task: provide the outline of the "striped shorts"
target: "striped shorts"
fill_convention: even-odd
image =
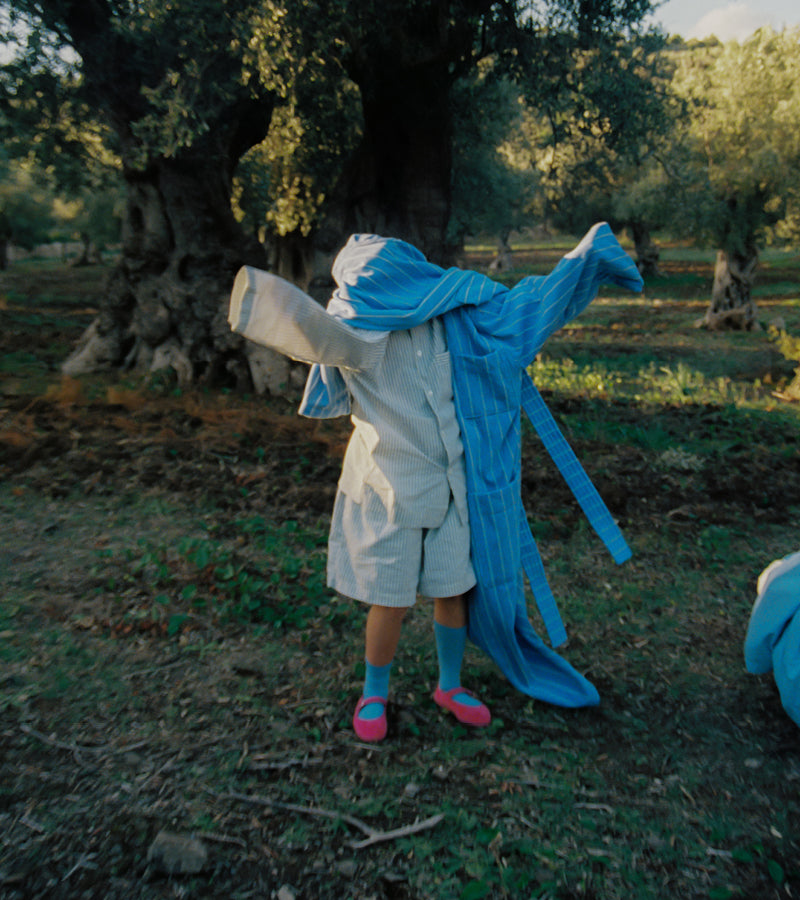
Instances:
[[[369,487],[365,487],[362,502],[358,504],[339,490],[335,501],[328,547],[328,585],[343,596],[376,605],[392,607],[412,607],[418,595],[430,598],[455,596],[465,593],[475,585],[476,581],[470,558],[470,528],[458,513],[452,500],[441,525],[435,528],[402,527],[389,522],[382,501]]]

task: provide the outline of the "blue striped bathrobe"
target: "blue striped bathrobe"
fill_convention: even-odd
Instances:
[[[594,686],[539,637],[528,618],[522,573],[526,573],[553,647],[567,639],[521,500],[521,408],[525,411],[601,538],[618,563],[630,558],[630,550],[597,493],[562,436],[526,370],[550,334],[582,311],[594,298],[601,283],[613,283],[638,292],[642,287],[642,278],[606,223],[600,223],[546,276],[529,276],[510,289],[478,273],[453,268],[446,270],[428,262],[416,248],[402,241],[370,235],[353,235],[332,269],[338,285],[327,311],[352,325],[375,331],[406,329],[441,315],[452,360],[454,400],[465,451],[472,557],[477,583],[469,604],[469,638],[494,660],[512,684],[527,695],[564,707],[596,705],[600,698]],[[312,368],[300,412],[309,416],[341,415],[350,411],[347,390],[338,370],[316,365]]]

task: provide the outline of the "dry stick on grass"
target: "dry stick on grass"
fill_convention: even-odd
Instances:
[[[311,766],[324,764],[325,760],[321,757],[307,758],[293,758],[281,761],[259,761],[257,757],[249,757],[253,761],[248,762],[248,771],[282,771],[289,768],[296,767],[306,768]]]
[[[247,842],[238,837],[226,834],[219,834],[205,831],[198,833],[198,836],[204,840],[225,844],[229,844],[241,847],[243,849],[247,849]]]
[[[23,723],[19,728],[25,734],[36,739],[49,746],[74,753],[124,753],[139,749],[149,743],[145,740],[120,747],[112,747],[108,745],[91,746],[61,741],[45,734]]]
[[[373,844],[397,839],[411,835],[434,827],[444,819],[444,814],[437,814],[419,822],[415,822],[410,825],[384,832],[376,831],[370,836],[364,840],[351,842],[350,845],[353,849],[362,849]]]
[[[361,849],[374,844],[408,836],[434,827],[444,819],[444,814],[438,814],[410,825],[388,831],[381,831],[373,828],[366,823],[350,815],[333,810],[316,807],[309,807],[277,801],[263,796],[233,792],[222,795],[222,799],[233,799],[312,816],[340,820],[355,827],[367,836],[364,840],[349,842],[352,849]]]
[[[97,857],[97,853],[91,853],[89,854],[83,853],[74,865],[62,878],[62,882],[69,880],[74,873],[80,869],[84,868],[91,869],[98,869],[98,864],[92,861]]]

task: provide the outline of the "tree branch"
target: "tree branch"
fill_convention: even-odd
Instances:
[[[364,840],[349,842],[352,849],[361,849],[377,843],[393,840],[423,831],[434,827],[444,819],[444,814],[437,814],[422,821],[417,821],[409,825],[387,831],[377,830],[361,820],[345,813],[318,807],[310,807],[278,801],[261,795],[251,795],[235,792],[222,795],[222,799],[234,799],[309,816],[327,818],[347,823],[367,835]]]

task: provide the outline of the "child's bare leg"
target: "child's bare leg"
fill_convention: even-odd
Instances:
[[[434,698],[438,704],[453,712],[459,720],[467,724],[478,725],[487,725],[491,718],[488,710],[482,703],[461,687],[461,668],[466,642],[467,608],[465,595],[446,598],[435,598],[434,603],[434,629],[439,667],[439,682]]]
[[[465,627],[467,623],[466,614],[466,598],[464,594],[451,597],[434,599],[434,621],[442,625],[452,628],[460,628]]]
[[[388,607],[376,605],[372,605],[367,616],[366,631],[366,659],[372,666],[385,666],[393,661],[398,645],[401,631],[401,626],[406,612],[405,608]]]

